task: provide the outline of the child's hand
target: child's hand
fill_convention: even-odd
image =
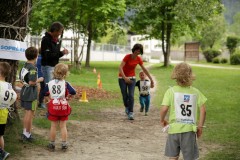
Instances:
[[[72,99],[72,95],[69,94],[66,98],[66,100],[71,100]]]
[[[162,127],[164,127],[168,125],[168,122],[165,120],[164,120],[160,122]]]
[[[151,81],[151,88],[154,88],[154,83],[155,82]]]
[[[42,78],[41,76],[40,79],[39,77],[37,81],[39,82],[43,82],[44,80],[43,76]]]

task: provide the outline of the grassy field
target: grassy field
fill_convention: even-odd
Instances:
[[[202,139],[205,143],[210,145],[219,146],[221,149],[208,154],[204,160],[234,160],[239,159],[240,147],[240,136],[239,132],[240,124],[240,120],[239,116],[240,112],[240,102],[238,93],[240,89],[240,70],[204,68],[198,67],[193,67],[193,71],[196,75],[196,79],[194,82],[193,86],[199,89],[208,99],[206,104],[207,108],[207,112],[206,127]],[[119,62],[91,62],[91,68],[87,69],[83,68],[80,72],[73,69],[67,79],[74,86],[85,86],[93,88],[97,88],[97,75],[93,73],[93,68],[100,72],[103,89],[110,92],[118,98],[110,99],[93,99],[88,103],[80,103],[76,100],[70,102],[74,112],[70,118],[71,120],[86,120],[99,118],[94,115],[94,113],[103,108],[107,108],[122,107],[122,101],[118,84],[118,70]],[[156,78],[158,87],[156,95],[153,101],[153,105],[160,107],[161,102],[164,93],[169,86],[175,85],[174,81],[170,79],[170,76],[173,66],[166,68],[159,64],[154,64],[151,68],[151,72]],[[31,144],[26,144],[22,145],[21,143],[16,144],[15,140],[19,138],[19,134],[22,132],[21,127],[21,121],[15,121],[13,125],[18,127],[8,127],[5,137],[6,146],[6,150],[13,154],[19,154],[19,151],[23,149],[25,145],[44,145],[48,142],[42,141],[38,141]],[[43,116],[37,116],[34,120],[34,125],[44,128],[49,128],[49,123],[45,120]],[[229,65],[223,65],[227,67],[233,67]],[[234,67],[239,68],[239,66],[235,66]],[[20,110],[20,117],[22,113]],[[41,136],[37,137],[41,139]]]

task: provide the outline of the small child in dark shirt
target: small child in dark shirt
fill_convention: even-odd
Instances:
[[[139,72],[140,81],[139,79],[136,83],[137,88],[138,86],[139,92],[139,101],[141,106],[140,108],[140,112],[143,112],[145,107],[145,116],[149,115],[148,114],[150,103],[150,88],[151,84],[149,80],[146,79],[146,76],[144,72],[142,71]]]

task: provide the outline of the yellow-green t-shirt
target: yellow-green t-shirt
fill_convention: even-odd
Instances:
[[[200,106],[202,106],[207,100],[207,98],[197,89],[191,86],[189,87],[174,86],[174,87],[169,88],[165,93],[162,103],[162,105],[170,107],[169,108],[169,123],[170,127],[168,131],[169,134],[181,133],[193,131],[196,131],[196,126],[198,118],[198,113]]]

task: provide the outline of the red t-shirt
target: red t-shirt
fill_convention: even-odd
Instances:
[[[132,59],[131,56],[131,54],[127,54],[124,58],[123,60],[125,63],[125,65],[123,67],[123,71],[126,77],[130,77],[135,76],[135,69],[137,65],[137,64],[142,65],[143,63],[143,62],[140,56],[137,56],[136,59]],[[122,73],[119,73],[119,77],[122,77],[121,74]]]

